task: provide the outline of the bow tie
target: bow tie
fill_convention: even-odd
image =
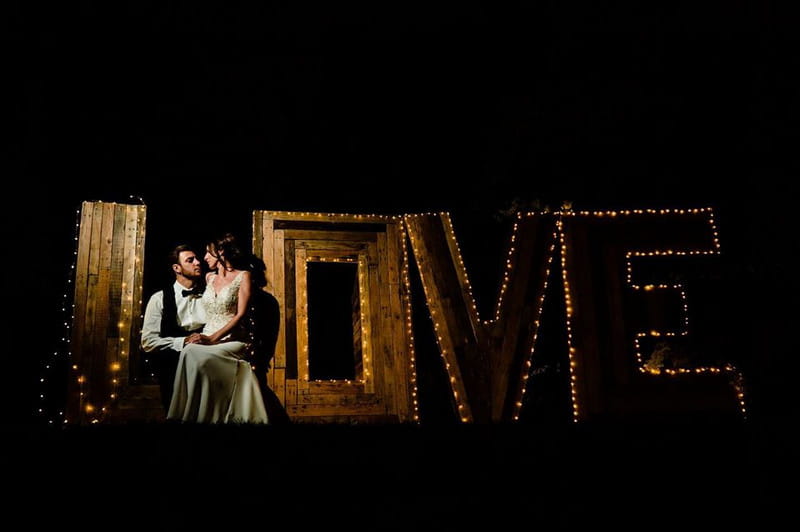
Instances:
[[[192,296],[198,296],[202,295],[202,292],[199,287],[196,287],[190,290],[182,290],[182,293],[181,291],[183,297]]]

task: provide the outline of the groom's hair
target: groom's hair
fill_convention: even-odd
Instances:
[[[190,245],[182,244],[175,247],[168,255],[167,260],[168,264],[167,265],[171,273],[174,273],[172,269],[172,265],[176,264],[180,264],[180,253],[186,251],[195,251]]]

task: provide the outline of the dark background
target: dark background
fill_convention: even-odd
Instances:
[[[744,369],[750,393],[752,438],[784,457],[791,445],[782,439],[786,419],[795,414],[798,361],[793,335],[797,282],[788,257],[796,251],[792,186],[799,168],[792,151],[800,112],[796,25],[777,3],[736,1],[647,3],[535,2],[393,2],[316,4],[308,2],[138,2],[3,5],[0,20],[4,52],[4,162],[3,224],[6,285],[10,299],[3,321],[6,422],[23,426],[34,423],[41,363],[61,348],[62,305],[73,252],[76,211],[83,200],[129,201],[132,194],[147,203],[146,296],[165,250],[183,239],[197,242],[227,229],[249,238],[253,209],[372,213],[451,212],[481,308],[492,308],[507,234],[507,213],[516,209],[557,207],[567,199],[578,209],[715,207],[723,254],[695,283],[713,288],[691,302],[699,315],[717,315],[708,334]],[[427,405],[429,423],[448,419],[441,397],[430,391]]]

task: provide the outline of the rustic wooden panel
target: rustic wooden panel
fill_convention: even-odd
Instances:
[[[404,298],[406,294],[406,287],[402,280],[402,272],[406,266],[402,249],[402,234],[398,222],[387,225],[387,249],[388,285],[386,289],[389,302],[389,315],[387,324],[391,331],[391,347],[390,351],[392,371],[394,375],[395,401],[393,406],[402,422],[409,421],[413,398],[410,392],[411,366],[410,352],[407,334],[406,321],[406,310],[404,304]]]
[[[710,415],[717,419],[733,419],[742,415],[736,384],[737,374],[725,370],[726,361],[717,361],[719,372],[694,373],[691,369],[700,361],[688,361],[680,366],[688,373],[673,375],[654,375],[640,369],[634,341],[636,336],[659,326],[648,322],[652,317],[632,315],[642,310],[628,297],[634,289],[627,281],[628,253],[660,251],[664,253],[697,252],[714,254],[717,250],[710,211],[678,212],[658,212],[652,211],[619,216],[597,216],[590,213],[564,217],[563,224],[566,275],[571,298],[572,355],[574,363],[574,387],[578,406],[575,416],[578,420],[611,419],[658,415]],[[669,260],[692,261],[692,256],[654,257],[654,261]],[[656,283],[674,284],[665,270],[661,279],[651,279]],[[663,302],[664,292],[656,291],[656,303]],[[670,288],[678,298],[679,288]],[[632,276],[638,275],[634,264]]]
[[[468,274],[464,265],[462,259],[457,243],[457,237],[449,215],[439,216],[442,225],[450,256],[455,267],[455,271],[459,281],[459,286],[461,290],[460,296],[464,302],[466,302],[465,306],[470,317],[470,321],[474,328],[478,327],[480,323],[477,310],[473,304],[472,296],[470,296]]]
[[[375,362],[373,366],[377,374],[376,379],[377,387],[384,390],[383,395],[386,407],[392,411],[396,410],[396,380],[403,377],[396,374],[393,352],[393,336],[390,290],[388,263],[390,258],[387,247],[386,233],[379,233],[375,247],[374,265],[370,266],[376,278],[374,294],[375,306],[374,310],[380,330],[378,334],[373,334]]]
[[[111,246],[111,271],[109,301],[109,315],[107,335],[111,337],[119,338],[122,307],[122,296],[121,283],[122,285],[125,221],[126,217],[125,206],[118,204],[114,206],[114,215],[113,234]]]
[[[307,276],[306,248],[298,247],[295,251],[295,290],[296,304],[295,308],[296,322],[297,368],[298,376],[298,391],[307,389],[309,378],[309,362],[308,321]]]
[[[357,273],[351,292],[351,321],[352,339],[354,358],[354,375],[357,380],[363,380],[363,373],[364,369],[363,362],[363,341],[361,317],[361,308],[358,276]]]
[[[358,270],[361,313],[362,334],[365,340],[362,344],[363,379],[366,392],[374,393],[376,376],[374,360],[375,352],[373,329],[373,323],[377,323],[373,316],[375,307],[378,306],[378,302],[373,300],[372,292],[378,292],[377,287],[372,288],[368,254],[359,256]]]
[[[121,282],[121,316],[122,326],[120,330],[120,342],[121,346],[120,355],[121,375],[139,375],[140,358],[133,355],[138,352],[138,342],[135,346],[131,333],[137,307],[134,301],[134,270],[136,262],[136,240],[139,229],[137,211],[136,207],[128,205],[125,209],[124,233],[121,247],[123,251],[122,270],[123,274]]]
[[[492,387],[492,420],[514,419],[522,403],[525,386],[525,377],[529,374],[535,347],[534,342],[539,330],[540,312],[545,295],[548,266],[553,258],[555,239],[555,221],[552,216],[526,216],[520,218],[514,244],[515,252],[512,259],[515,268],[509,273],[506,290],[500,310],[500,318],[494,327],[489,328],[495,346],[499,344],[499,349],[493,353],[491,379]]]
[[[136,284],[141,279],[141,245],[130,254],[131,240],[143,237],[140,230],[144,225],[144,207],[136,214],[136,234],[129,233],[130,212],[127,207],[119,204],[98,202],[84,202],[79,235],[74,306],[73,333],[71,343],[72,362],[76,369],[71,376],[67,402],[68,422],[79,423],[102,419],[109,410],[120,389],[128,384],[127,356],[134,341],[129,333],[130,324],[134,322],[129,316],[141,314],[141,304],[131,300],[131,295],[136,293]],[[87,405],[93,405],[94,411],[86,410]],[[131,268],[138,261],[140,266]],[[82,383],[76,382],[80,376]]]
[[[252,237],[251,246],[253,254],[262,259],[267,266],[267,257],[264,248],[263,227],[263,218],[262,211],[255,210],[253,214]],[[267,271],[267,276],[269,275]]]
[[[379,404],[375,405],[321,405],[316,404],[312,405],[290,405],[287,409],[288,414],[291,416],[303,417],[308,416],[320,416],[341,415],[345,412],[351,420],[356,416],[375,415],[384,415],[383,406]]]
[[[73,358],[77,363],[79,372],[84,381],[81,405],[93,405],[93,382],[95,360],[93,353],[99,348],[96,339],[96,317],[98,301],[98,287],[100,264],[100,244],[102,236],[103,210],[103,203],[97,203],[93,205],[94,211],[90,239],[88,243],[89,251],[87,298],[83,305],[85,315],[83,333],[83,338],[84,349]]]
[[[365,389],[363,383],[352,381],[347,381],[340,380],[336,381],[311,381],[305,394],[331,394],[335,393],[342,394],[361,394],[365,393]]]
[[[136,232],[133,268],[131,281],[133,284],[133,311],[131,315],[131,331],[128,339],[129,353],[139,358],[140,354],[139,343],[143,318],[143,313],[144,309],[142,300],[144,255],[144,245],[146,234],[146,207],[142,205],[133,207],[136,213]]]
[[[406,338],[404,296],[402,292],[400,246],[398,225],[402,220],[396,217],[262,211],[255,219],[263,227],[272,222],[273,233],[261,232],[261,249],[272,247],[274,263],[271,270],[284,272],[284,276],[274,275],[273,293],[283,306],[285,342],[285,380],[287,413],[296,420],[312,419],[318,422],[346,419],[364,421],[408,419],[411,398],[407,388],[410,375],[409,345]],[[311,260],[344,260],[358,263],[359,305],[363,306],[363,319],[361,313],[351,321],[361,328],[353,334],[355,342],[362,336],[363,384],[356,381],[307,381],[308,343],[306,263]],[[276,373],[270,382],[276,389],[282,377]],[[284,251],[280,258],[276,250]]]
[[[297,240],[313,240],[315,248],[324,249],[336,249],[340,246],[345,246],[350,242],[374,242],[377,237],[377,233],[371,232],[323,231],[299,230],[295,229],[285,229],[285,238]]]
[[[100,405],[106,403],[110,390],[110,363],[108,359],[107,342],[109,323],[110,291],[112,248],[114,229],[114,203],[102,203],[102,217],[101,232],[99,236],[98,249],[99,254],[96,291],[96,299],[94,319],[95,320],[91,369],[91,377],[90,399],[93,404]]]
[[[83,386],[76,381],[80,375],[80,358],[83,354],[85,341],[86,305],[88,289],[89,256],[94,213],[94,203],[82,202],[81,215],[77,247],[77,252],[74,276],[75,280],[73,306],[73,321],[71,329],[71,338],[70,353],[73,366],[79,371],[71,370],[68,383],[67,420],[72,421],[78,419],[81,414],[80,409],[82,401],[79,394]]]
[[[297,221],[315,221],[337,223],[386,223],[392,220],[391,216],[381,215],[359,214],[314,213],[299,212],[287,211],[262,211],[264,215],[274,219]]]
[[[285,256],[283,231],[271,231],[272,220],[265,220],[263,225],[265,238],[273,234],[274,242],[265,244],[265,247],[271,247],[272,253],[267,252],[272,262],[272,266],[266,269],[274,271],[270,285],[268,281],[271,292],[278,302],[282,325],[279,328],[275,354],[272,365],[276,368],[286,368],[287,334],[291,334],[286,325],[290,317],[287,313],[288,307],[286,289],[287,285],[286,268],[284,261]],[[291,318],[293,320],[293,306]]]
[[[440,273],[448,270],[447,266],[452,265],[452,258],[439,215],[428,216],[407,216],[406,223],[412,242],[426,297],[434,322],[441,352],[445,362],[456,404],[460,405],[459,418],[472,420],[472,406],[467,393],[458,352],[464,353],[464,342],[473,334],[472,325],[468,317],[456,312],[451,302],[461,294],[458,278],[454,281]]]
[[[318,393],[316,394],[304,394],[298,395],[297,405],[311,405],[330,406],[351,407],[374,406],[381,404],[383,402],[381,398],[374,394],[368,394]]]

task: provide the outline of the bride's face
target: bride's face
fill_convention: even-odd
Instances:
[[[205,255],[204,258],[209,268],[209,269],[213,271],[217,269],[219,263],[219,259],[217,255],[212,248],[209,246]]]

